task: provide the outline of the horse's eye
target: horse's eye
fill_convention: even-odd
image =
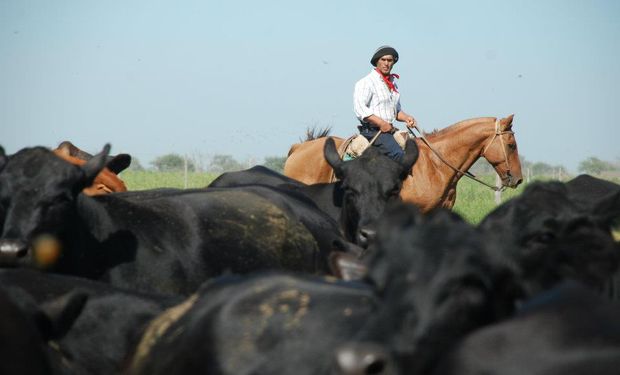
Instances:
[[[508,144],[508,148],[512,150],[515,150],[517,146],[515,145],[517,144]]]

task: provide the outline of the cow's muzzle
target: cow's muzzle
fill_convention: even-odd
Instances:
[[[28,245],[24,242],[20,240],[6,239],[2,239],[0,242],[0,265],[14,265],[21,259],[28,255]]]

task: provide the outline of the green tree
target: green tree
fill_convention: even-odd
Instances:
[[[134,171],[143,171],[144,169],[144,167],[143,167],[138,159],[138,158],[132,156],[130,165],[129,166],[127,169],[127,170]]]
[[[284,165],[287,158],[285,157],[273,156],[269,156],[271,157],[265,157],[264,166],[273,170],[280,173],[283,173]]]
[[[585,173],[597,175],[604,171],[612,169],[609,163],[601,160],[595,157],[590,157],[584,160],[579,163],[578,170]]]
[[[524,170],[532,167],[533,163],[526,159],[525,156],[521,155],[519,155],[520,162],[522,170]]]
[[[230,155],[215,155],[212,159],[208,169],[211,172],[217,173],[221,173],[233,171],[238,171],[244,169],[244,166],[236,160]]]
[[[185,160],[182,156],[173,153],[164,155],[157,158],[150,163],[159,171],[177,171],[184,170]],[[188,171],[195,171],[195,166],[191,160],[187,160],[187,165]]]
[[[536,162],[531,165],[532,174],[536,176],[548,175],[552,175],[554,172],[554,167],[546,163],[542,162]]]

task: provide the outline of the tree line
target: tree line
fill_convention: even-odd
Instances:
[[[533,176],[570,176],[570,173],[565,166],[558,164],[554,165],[543,162],[533,162],[528,160],[524,157],[520,155],[520,160],[523,174],[529,173]],[[584,173],[592,175],[601,175],[607,173],[611,174],[620,172],[620,158],[612,162],[603,160],[596,157],[589,157],[579,162],[577,170],[580,173]],[[475,174],[479,174],[484,175],[493,173],[493,168],[484,159],[480,159],[472,167],[470,171]]]
[[[267,156],[260,162],[251,159],[240,161],[231,155],[217,154],[212,156],[198,155],[183,156],[177,153],[170,153],[158,157],[151,161],[149,168],[143,167],[137,158],[133,158],[130,170],[144,170],[148,169],[162,172],[177,171],[183,171],[187,168],[187,172],[198,172],[221,173],[246,169],[258,164],[263,165],[275,171],[282,172],[286,158],[285,156]],[[589,157],[578,163],[578,172],[594,175],[600,175],[606,173],[620,172],[620,157],[614,161],[607,161],[594,157]],[[521,156],[521,164],[523,173],[529,173],[533,176],[569,176],[570,174],[565,166],[549,164],[544,162],[532,162]],[[470,170],[474,174],[486,175],[494,173],[492,167],[485,160],[479,159]]]
[[[199,155],[193,155],[187,156],[176,153],[170,153],[158,157],[149,163],[149,167],[144,167],[137,158],[133,158],[129,170],[152,170],[162,172],[180,171],[197,172],[222,173],[226,172],[237,171],[249,168],[257,164],[263,165],[275,171],[282,172],[286,157],[274,156],[265,157],[259,164],[253,159],[240,161],[236,159],[231,155],[227,155],[219,154],[211,156]]]

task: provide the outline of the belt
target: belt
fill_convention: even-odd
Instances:
[[[361,126],[358,126],[358,128],[361,132],[361,130],[380,131],[380,128],[369,123],[362,122],[360,121]]]
[[[377,127],[369,123],[359,121],[361,125],[359,127],[361,131],[361,129],[368,130],[379,130],[379,127]]]

